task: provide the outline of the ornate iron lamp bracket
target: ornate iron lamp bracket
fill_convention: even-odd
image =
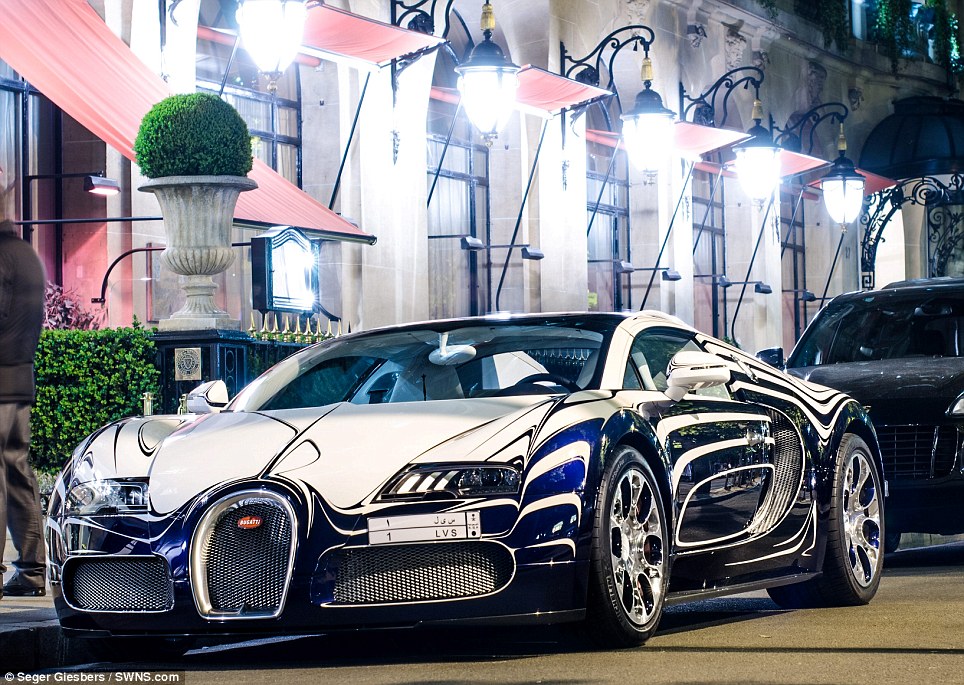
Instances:
[[[754,88],[755,98],[759,100],[759,93],[764,77],[764,71],[758,67],[744,66],[732,70],[726,73],[699,95],[692,97],[687,94],[682,83],[679,84],[680,111],[680,120],[718,128],[724,127],[728,116],[728,102],[734,90],[741,86],[745,90],[752,86]],[[718,109],[717,102],[723,89],[722,102],[723,117],[718,122],[716,116]]]
[[[815,136],[818,126],[824,121],[829,119],[831,123],[842,124],[849,114],[849,108],[841,102],[820,103],[804,113],[792,118],[783,129],[777,126],[773,126],[771,117],[771,129],[775,132],[774,141],[778,146],[791,151],[811,155],[815,144]],[[807,139],[805,146],[804,139],[805,134]]]

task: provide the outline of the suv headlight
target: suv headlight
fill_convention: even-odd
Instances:
[[[473,464],[471,465],[437,465],[413,468],[399,475],[380,494],[380,499],[414,499],[435,496],[459,498],[486,495],[501,495],[518,493],[521,480],[519,469],[511,465]]]
[[[964,394],[960,396],[952,402],[946,413],[950,416],[964,416]]]
[[[97,480],[76,485],[68,491],[64,507],[66,515],[83,515],[145,512],[148,508],[148,485],[147,481],[122,480]]]

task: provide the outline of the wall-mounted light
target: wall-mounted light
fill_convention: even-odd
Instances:
[[[480,132],[489,147],[506,124],[515,107],[520,67],[509,60],[498,45],[491,38],[495,25],[495,17],[491,3],[487,0],[482,8],[481,25],[484,40],[474,47],[467,60],[454,69],[459,73],[458,84],[462,105],[468,117]]]
[[[467,251],[476,252],[488,249],[499,249],[520,248],[522,259],[536,261],[544,259],[545,255],[542,251],[527,244],[521,244],[487,245],[479,238],[472,236],[462,236],[460,240],[461,249]]]
[[[763,117],[762,102],[756,98],[753,104],[752,117],[755,123],[746,133],[752,137],[747,141],[734,148],[736,155],[736,171],[744,191],[754,200],[761,202],[771,196],[780,179],[780,149],[774,144],[770,132],[760,124]]]
[[[853,221],[859,216],[863,206],[865,177],[858,173],[853,162],[846,156],[847,144],[841,123],[837,146],[838,150],[838,157],[834,162],[829,172],[821,178],[820,183],[823,193],[824,201],[828,212],[833,220],[844,227]]]
[[[808,290],[804,289],[786,289],[782,291],[785,293],[795,293],[799,295],[799,300],[803,302],[808,303],[814,302],[818,299],[814,293]]]
[[[236,15],[242,42],[258,69],[268,77],[268,92],[274,92],[277,87],[277,80],[293,61],[302,43],[307,13],[306,3],[302,0],[239,0],[239,5]]]
[[[673,111],[664,107],[661,96],[651,88],[653,77],[652,61],[648,55],[648,44],[640,73],[645,88],[637,94],[633,109],[621,115],[623,139],[630,159],[641,170],[651,174],[656,172],[671,156],[673,149],[673,121],[676,115]]]
[[[84,190],[94,195],[107,196],[112,196],[117,195],[120,191],[120,183],[114,179],[105,177],[100,175],[88,175],[84,177]]]
[[[725,275],[721,275],[716,279],[719,286],[725,289],[730,287],[733,285],[745,285],[754,284],[754,292],[760,294],[772,294],[772,287],[762,281],[730,281]]]

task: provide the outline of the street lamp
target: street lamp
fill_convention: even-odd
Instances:
[[[277,88],[277,80],[292,62],[301,46],[307,14],[307,8],[304,0],[240,0],[236,16],[242,41],[258,69],[268,77],[268,92],[274,92]]]
[[[736,172],[745,191],[753,200],[760,202],[771,196],[780,179],[780,149],[774,144],[770,132],[760,124],[763,117],[762,102],[755,98],[751,116],[755,123],[747,132],[751,139],[734,148],[736,155]]]
[[[854,163],[844,155],[848,149],[842,123],[837,145],[838,157],[834,162],[829,172],[821,178],[820,182],[826,207],[832,219],[843,227],[855,220],[859,215],[862,209],[864,196],[865,178],[857,172]]]
[[[483,41],[474,47],[467,60],[454,69],[459,74],[458,87],[461,94],[461,103],[468,117],[479,130],[487,146],[491,146],[493,141],[506,124],[515,106],[520,67],[509,60],[498,45],[490,39],[495,28],[495,17],[491,3],[487,0],[483,6],[480,25],[483,32]]]
[[[645,52],[640,74],[645,88],[637,94],[633,109],[621,115],[624,143],[630,158],[637,167],[648,174],[654,174],[669,158],[673,150],[673,121],[675,113],[663,106],[662,98],[657,92],[651,89],[653,74],[652,62],[648,55],[648,43],[644,46]]]

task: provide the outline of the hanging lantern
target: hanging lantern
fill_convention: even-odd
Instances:
[[[762,202],[771,196],[780,180],[780,149],[773,142],[770,132],[760,124],[763,117],[761,100],[757,99],[753,105],[752,117],[756,123],[747,132],[752,138],[733,149],[736,154],[736,171],[745,192],[755,201]]]
[[[828,212],[832,219],[840,225],[845,226],[858,218],[863,206],[865,178],[856,171],[854,163],[845,156],[847,145],[843,130],[842,123],[838,141],[838,157],[834,162],[829,172],[821,178],[820,184],[823,192],[824,201]]]
[[[655,173],[669,159],[673,152],[673,120],[676,113],[664,107],[661,96],[651,88],[653,76],[652,63],[647,54],[643,61],[641,77],[645,88],[637,94],[633,109],[621,115],[623,139],[630,159],[638,169],[648,173]]]
[[[307,8],[304,0],[241,0],[236,15],[239,26],[242,44],[260,71],[269,78],[269,91],[274,91],[277,80],[292,62],[301,46],[307,14]]]
[[[495,26],[494,12],[491,5],[487,0],[482,9],[481,25],[484,40],[472,50],[468,59],[455,69],[459,75],[458,84],[462,105],[471,122],[479,129],[487,145],[491,145],[492,141],[505,126],[515,106],[519,67],[511,62],[504,54],[502,49],[490,39]]]

